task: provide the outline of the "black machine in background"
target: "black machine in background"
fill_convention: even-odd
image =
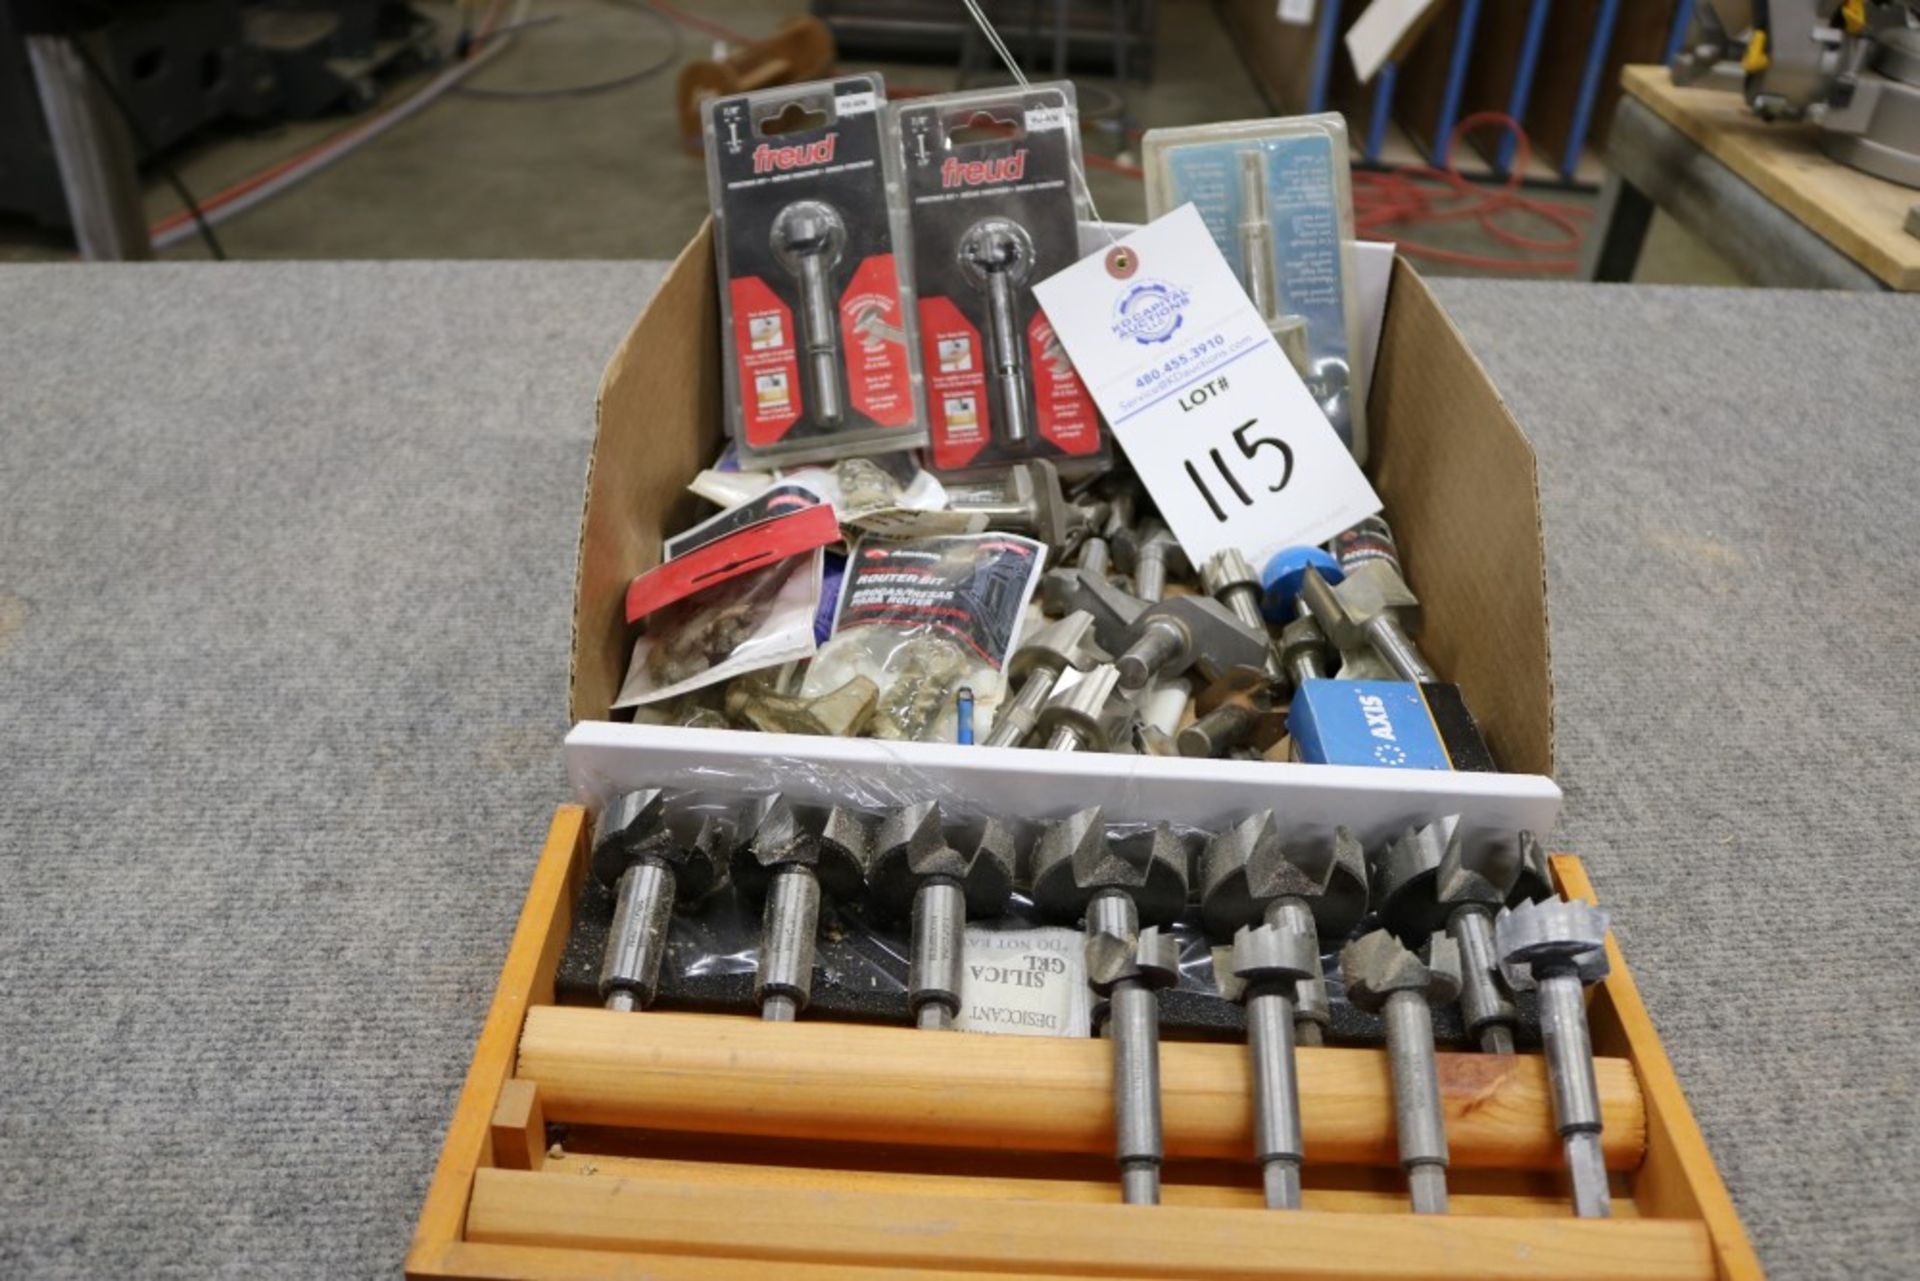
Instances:
[[[377,76],[391,68],[430,61],[438,55],[433,22],[404,0],[129,0],[83,4],[0,0],[0,214],[19,215],[56,230],[71,225],[51,135],[26,50],[26,36],[50,32],[84,40],[134,119],[141,139],[155,150],[171,147],[216,122],[311,118],[337,109],[360,110],[378,97]]]

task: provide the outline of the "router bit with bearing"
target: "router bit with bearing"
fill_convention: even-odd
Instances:
[[[1339,829],[1331,841],[1283,841],[1272,810],[1259,812],[1211,838],[1200,859],[1200,894],[1203,920],[1212,939],[1232,942],[1232,971],[1242,982],[1255,1089],[1255,1156],[1262,1165],[1268,1208],[1299,1209],[1302,1144],[1295,1052],[1297,1028],[1313,1027],[1317,1044],[1319,1024],[1299,1013],[1303,1002],[1319,1001],[1323,1019],[1329,1015],[1318,940],[1323,922],[1329,938],[1345,938],[1366,910],[1367,894],[1363,850],[1349,830]]]
[[[1023,641],[1008,664],[1007,679],[1017,685],[1017,691],[997,715],[985,744],[989,746],[1014,746],[1024,741],[1035,727],[1062,674],[1069,669],[1085,671],[1102,655],[1093,642],[1094,617],[1085,611],[1074,611],[1042,628]]]
[[[1158,1042],[1158,991],[1178,981],[1178,951],[1174,940],[1162,931],[1184,908],[1188,885],[1186,850],[1167,824],[1111,837],[1097,806],[1047,825],[1033,848],[1032,898],[1044,915],[1064,922],[1083,921],[1089,985],[1108,1005],[1108,1035],[1113,1047],[1116,1151],[1124,1200],[1130,1204],[1158,1204],[1162,1153]]]
[[[1458,952],[1451,939],[1436,934],[1429,943],[1425,961],[1381,928],[1348,943],[1341,951],[1341,966],[1348,997],[1357,1007],[1380,1014],[1385,1024],[1395,1107],[1396,1132],[1401,1163],[1406,1172],[1412,1207],[1415,1213],[1446,1213],[1448,1202],[1446,1172],[1449,1156],[1439,1092],[1431,1005],[1449,1003],[1458,996]]]
[[[1369,559],[1347,568],[1344,579],[1335,586],[1314,567],[1303,572],[1300,596],[1336,647],[1344,654],[1366,647],[1376,653],[1401,680],[1427,684],[1440,679],[1413,639],[1420,620],[1420,604],[1393,566],[1383,560]]]
[[[597,988],[607,1010],[641,1011],[653,1003],[675,902],[694,903],[714,890],[725,878],[724,847],[729,835],[727,822],[712,814],[669,815],[666,794],[659,789],[639,789],[620,794],[607,803],[600,816],[590,866],[595,879],[614,893],[615,907]]]
[[[731,879],[748,900],[764,900],[761,938],[753,994],[766,1021],[792,1021],[806,1007],[811,993],[817,923],[823,895],[830,902],[852,901],[864,891],[871,854],[871,834],[858,814],[835,805],[819,817],[801,814],[784,796],[776,794],[758,801],[748,813],[746,838],[735,845]]]
[[[1485,1053],[1514,1053],[1514,1029],[1519,1016],[1499,973],[1493,930],[1494,915],[1508,902],[1521,870],[1519,841],[1502,841],[1484,833],[1471,841],[1456,819],[1452,818],[1410,829],[1382,849],[1373,863],[1374,901],[1383,925],[1404,942],[1417,945],[1441,930],[1458,945],[1461,969],[1460,1003],[1464,1027]]]
[[[1011,895],[1017,855],[1012,833],[992,818],[965,836],[950,841],[938,803],[924,801],[895,811],[883,822],[875,839],[876,855],[869,878],[872,900],[882,913],[895,918],[910,915],[909,1000],[917,1027],[932,1030],[951,1029],[959,1012],[966,920],[999,915]]]
[[[1602,1121],[1583,988],[1604,978],[1610,969],[1605,949],[1608,913],[1584,902],[1552,898],[1503,910],[1495,921],[1495,942],[1505,973],[1517,990],[1537,989],[1540,1022],[1558,1132],[1562,1137],[1572,1184],[1574,1209],[1578,1217],[1609,1217],[1612,1209],[1601,1143]]]

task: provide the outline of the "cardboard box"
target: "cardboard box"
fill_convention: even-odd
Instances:
[[[1368,469],[1398,536],[1410,583],[1424,604],[1423,648],[1441,673],[1461,687],[1496,759],[1505,771],[1550,775],[1553,763],[1553,704],[1535,455],[1489,378],[1418,275],[1401,260],[1395,268],[1370,401],[1374,453]],[[696,508],[684,485],[720,450],[723,422],[717,302],[710,227],[682,251],[656,294],[610,359],[599,390],[596,439],[588,472],[576,577],[568,710],[572,721],[605,720],[627,664],[632,639],[622,608],[631,577],[658,564],[662,536],[692,521]]]

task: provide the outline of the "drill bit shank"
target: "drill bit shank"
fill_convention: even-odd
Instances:
[[[936,1030],[950,1029],[959,1012],[965,924],[968,918],[999,914],[1011,893],[1016,852],[1010,831],[992,819],[970,838],[950,843],[937,802],[922,802],[894,812],[881,827],[871,881],[875,905],[888,915],[910,914],[909,1000],[917,1027]]]

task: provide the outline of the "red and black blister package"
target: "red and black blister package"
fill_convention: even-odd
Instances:
[[[744,463],[785,466],[808,461],[919,448],[927,441],[913,307],[906,286],[904,219],[890,193],[883,129],[884,86],[879,75],[864,74],[717,99],[707,108],[705,136],[722,314],[725,375],[731,431]]]
[[[932,471],[963,475],[1035,457],[1051,461],[1069,477],[1101,470],[1108,451],[1096,408],[1031,291],[1033,285],[1077,261],[1081,183],[1078,119],[1072,84],[1062,82],[915,99],[889,108],[912,240],[912,288],[917,296]]]

